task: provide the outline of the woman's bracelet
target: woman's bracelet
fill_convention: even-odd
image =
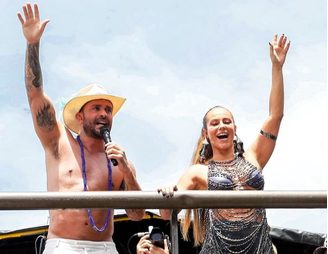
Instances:
[[[260,130],[260,134],[264,136],[273,140],[277,140],[277,136],[275,136],[269,133],[265,132],[262,130]]]

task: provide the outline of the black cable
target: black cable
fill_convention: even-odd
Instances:
[[[40,254],[42,253],[43,245],[43,241],[47,240],[46,239],[46,236],[44,235],[40,235],[36,238],[35,243],[35,253],[38,254],[38,253]],[[39,239],[40,237],[41,239],[39,248],[39,252],[37,249],[37,242]]]
[[[44,230],[43,235],[40,235],[36,238],[35,243],[35,253],[38,254],[38,253],[41,254],[43,251],[45,247],[45,245],[47,238],[46,234],[46,230]],[[39,238],[41,238],[40,242],[39,251],[37,251],[37,242]],[[49,217],[47,219],[47,223],[46,223],[49,227]]]
[[[138,232],[140,233],[136,233],[132,235],[129,239],[127,243],[127,249],[129,253],[130,254],[132,254],[130,250],[130,243],[133,237],[137,237],[136,236],[140,238],[141,237],[147,234],[150,234],[147,232]]]

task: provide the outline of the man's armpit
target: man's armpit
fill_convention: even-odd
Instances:
[[[123,179],[119,188],[119,190],[125,190],[125,183],[124,179]]]

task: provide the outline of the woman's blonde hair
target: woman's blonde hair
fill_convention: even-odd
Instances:
[[[200,208],[201,209],[187,209],[184,217],[181,222],[181,229],[184,240],[189,240],[188,234],[192,219],[193,217],[193,231],[194,245],[197,246],[203,242],[204,232],[203,226],[205,217],[204,216],[204,209]],[[207,128],[206,123],[206,117],[210,111],[216,108],[223,108],[229,111],[234,122],[233,116],[229,110],[224,107],[220,106],[215,106],[208,110],[203,118],[203,124],[200,136],[197,143],[193,153],[191,164],[192,165],[198,164],[207,165],[213,157],[213,151],[211,145],[209,144],[204,147],[204,151],[203,156],[205,160],[200,159],[200,151],[202,150],[205,137],[204,136],[204,132]]]

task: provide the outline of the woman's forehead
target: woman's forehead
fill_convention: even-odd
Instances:
[[[231,113],[228,109],[221,107],[216,107],[218,108],[214,108],[210,111],[208,113],[206,118],[209,119],[217,119],[228,118],[233,119],[233,117]]]

